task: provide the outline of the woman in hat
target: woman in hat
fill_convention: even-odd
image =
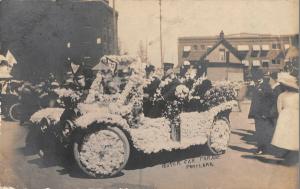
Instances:
[[[278,76],[278,81],[281,85],[284,90],[284,92],[279,95],[277,103],[278,112],[279,114],[275,131],[272,140],[272,145],[291,151],[299,151],[299,94],[298,92],[299,88],[296,77],[294,77],[287,73],[279,73]]]

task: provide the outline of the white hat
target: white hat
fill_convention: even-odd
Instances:
[[[297,83],[297,78],[293,76],[286,72],[280,72],[282,73],[278,73],[278,82],[283,85],[286,86],[296,89],[299,89],[299,87]]]

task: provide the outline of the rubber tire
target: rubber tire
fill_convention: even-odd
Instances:
[[[85,167],[81,162],[79,156],[79,150],[80,144],[83,142],[79,141],[75,141],[73,147],[74,158],[75,158],[77,164],[82,171],[86,174],[92,177],[97,178],[103,178],[112,177],[116,175],[125,167],[128,162],[130,154],[130,145],[128,140],[126,136],[122,130],[117,127],[111,126],[107,126],[96,131],[103,130],[108,130],[113,132],[118,135],[121,140],[122,141],[125,148],[124,162],[122,164],[118,169],[111,173],[107,175],[99,175],[89,171]],[[89,134],[92,132],[88,132],[85,136]],[[81,140],[84,139],[84,135],[82,138],[81,136]]]
[[[19,119],[14,117],[13,113],[13,109],[19,106],[20,108],[21,106],[21,104],[20,103],[17,103],[13,104],[13,105],[9,107],[8,113],[9,119],[16,122],[20,121],[21,116],[20,114],[20,118]]]
[[[218,152],[214,150],[211,146],[211,130],[207,138],[207,148],[212,155],[220,155],[225,153],[226,151],[227,150],[223,150]],[[231,128],[229,120],[225,117],[222,117],[217,120],[221,120],[219,119],[226,121],[229,128],[229,132],[230,130],[229,135],[228,143],[229,145],[230,138]]]

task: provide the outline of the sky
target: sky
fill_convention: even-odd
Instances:
[[[163,49],[163,58],[165,62],[173,62],[176,66],[178,59],[177,43],[178,37],[189,36],[205,36],[218,35],[222,29],[225,34],[248,33],[277,34],[294,34],[299,32],[299,0],[162,0],[162,27]],[[159,5],[158,0],[115,0],[116,8],[119,14],[118,23],[118,35],[120,42],[120,46],[123,52],[127,52],[132,55],[137,55],[138,47],[141,40],[144,45],[148,44],[148,54],[150,62],[154,65],[159,66],[160,62],[159,29]]]

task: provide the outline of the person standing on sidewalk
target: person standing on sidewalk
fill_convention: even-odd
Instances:
[[[278,81],[283,86],[284,92],[279,95],[277,105],[279,115],[276,127],[272,141],[272,145],[284,149],[288,150],[288,152],[293,152],[299,151],[299,88],[296,77],[292,76],[287,73],[281,73],[278,77]]]
[[[255,153],[255,154],[259,155],[264,153],[265,152],[268,145],[270,144],[272,136],[272,132],[269,131],[273,130],[273,127],[272,120],[270,114],[270,110],[272,106],[272,91],[271,87],[264,77],[262,71],[258,70],[253,76],[253,79],[255,83],[255,85],[251,102],[250,110],[248,116],[249,119],[254,119],[255,123],[255,137],[257,141],[257,149]]]

